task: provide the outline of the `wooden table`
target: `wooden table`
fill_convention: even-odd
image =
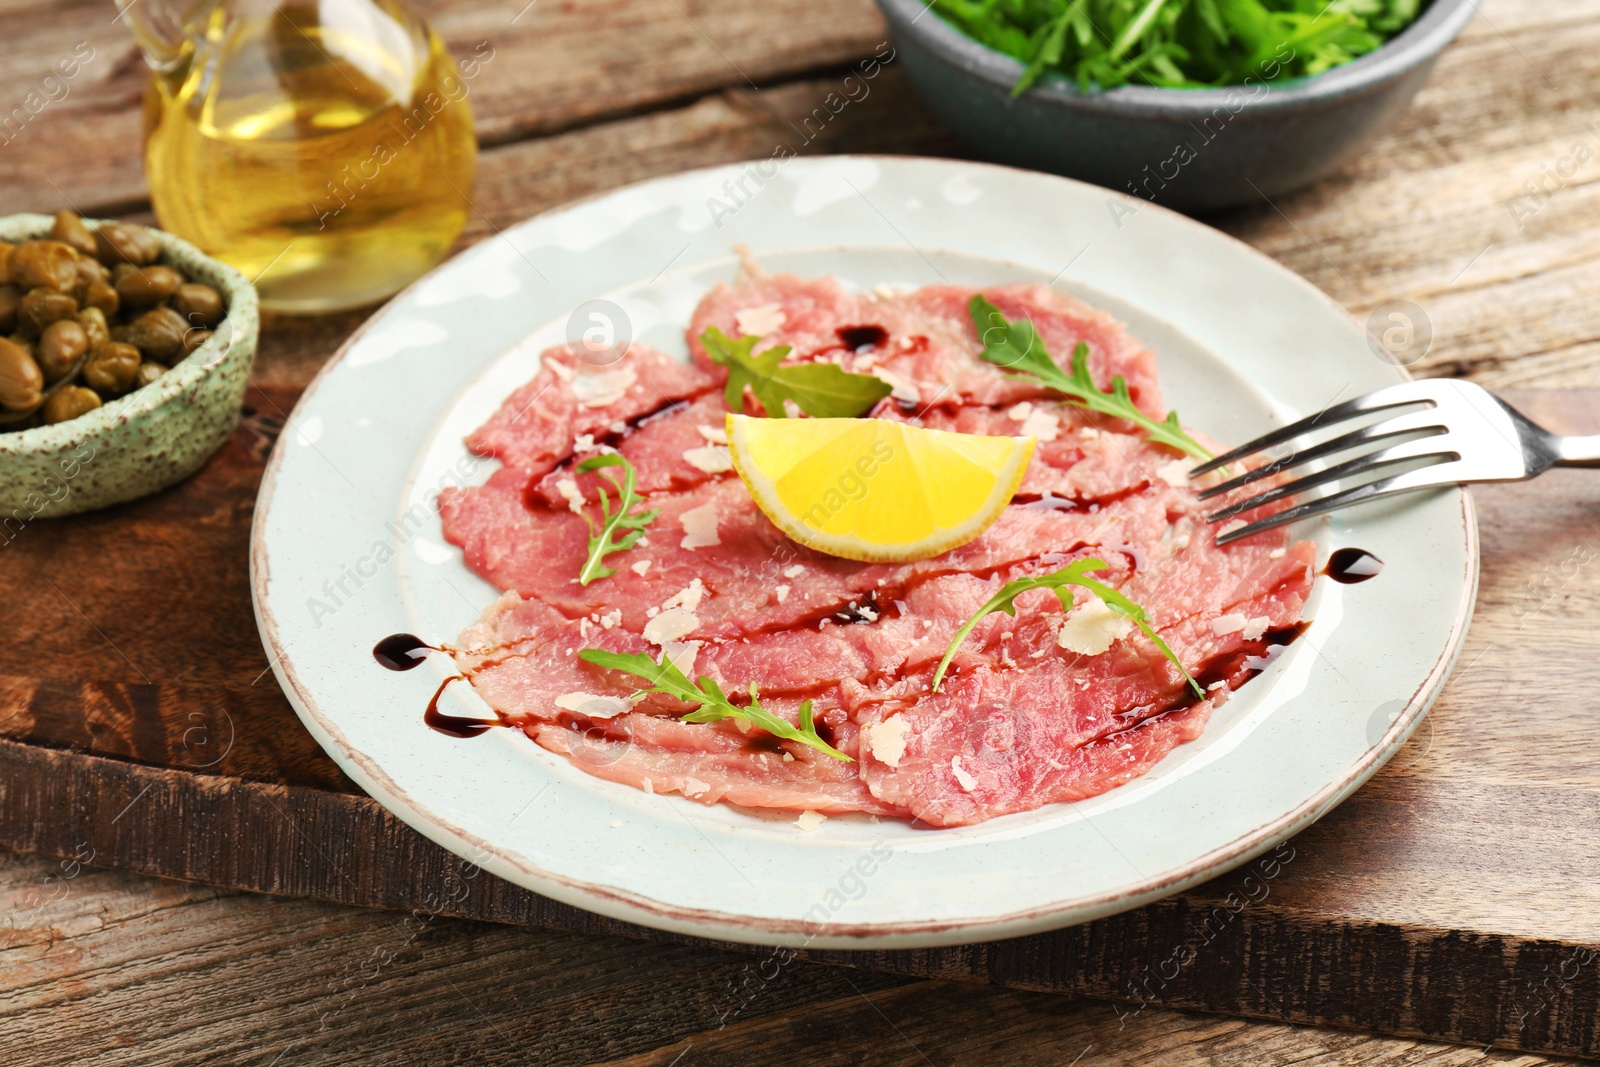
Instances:
[[[1223,882],[1053,941],[1054,957],[1026,946],[867,960],[901,975],[796,962],[758,981],[729,1026],[716,1025],[730,990],[749,989],[760,959],[711,948],[597,935],[608,926],[490,891],[458,911],[508,921],[568,923],[582,932],[541,930],[228,891],[99,868],[93,862],[287,894],[420,907],[423,882],[446,866],[358,796],[288,715],[249,627],[240,536],[261,458],[300,388],[363,316],[266,321],[250,415],[221,457],[185,488],[127,508],[34,530],[0,550],[0,841],[47,858],[0,853],[0,1063],[817,1063],[1477,1063],[1480,1050],[1131,1005],[1142,956],[1229,890]],[[1600,756],[1588,704],[1600,648],[1597,492],[1575,472],[1541,485],[1484,491],[1485,589],[1462,670],[1417,740],[1357,797],[1296,841],[1297,861],[1207,966],[1154,999],[1207,1010],[1598,1054],[1600,905],[1594,837],[1600,811]],[[1562,429],[1600,431],[1600,157],[1549,178],[1579,140],[1599,149],[1600,0],[1490,0],[1412,108],[1363,158],[1314,190],[1211,220],[1307,276],[1360,316],[1396,297],[1423,307],[1435,336],[1421,370],[1531,391],[1517,397]],[[429,18],[458,54],[488,40],[496,51],[471,89],[485,149],[467,243],[571,198],[686,167],[765,156],[885,32],[868,0],[619,0],[529,4],[427,4]],[[55,58],[86,39],[95,51],[69,92],[0,147],[5,209],[147,217],[137,146],[143,65],[103,4],[0,1],[0,91],[21,100]],[[890,69],[807,150],[963,154]],[[211,812],[234,809],[264,836],[226,842],[167,776],[177,767]],[[363,849],[418,872],[410,885],[375,886]],[[915,973],[1121,998],[1123,1004],[908,976]],[[101,584],[88,561],[114,558],[116,582]],[[221,755],[223,721],[248,733]],[[1496,990],[1451,977],[1497,974]],[[148,597],[130,612],[116,589]],[[347,887],[326,874],[355,868]]]

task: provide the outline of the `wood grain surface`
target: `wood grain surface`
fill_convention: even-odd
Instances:
[[[309,738],[276,689],[250,618],[244,546],[261,466],[300,390],[365,313],[265,320],[255,383],[239,430],[218,458],[186,485],[131,506],[0,534],[0,845],[51,857],[0,862],[0,912],[9,918],[0,977],[0,1063],[383,1062],[685,1063],[1473,1063],[1482,1053],[1288,1026],[1305,1022],[1600,1057],[1600,892],[1594,868],[1600,813],[1600,751],[1589,707],[1600,649],[1600,484],[1578,472],[1481,492],[1485,559],[1480,608],[1457,676],[1417,737],[1369,786],[1296,841],[1266,897],[1224,920],[1229,877],[1148,909],[1040,938],[935,952],[817,956],[855,969],[789,963],[702,947],[601,937],[630,930],[471,873],[362,796]],[[1489,0],[1410,110],[1359,159],[1311,190],[1209,220],[1304,274],[1361,318],[1391,299],[1419,305],[1433,337],[1415,370],[1541,390],[1517,398],[1557,429],[1600,431],[1600,418],[1600,0]],[[496,50],[471,89],[484,150],[466,243],[575,197],[687,167],[766,156],[885,33],[868,0],[573,0],[420,6],[458,54],[486,41]],[[0,193],[7,208],[149,218],[137,147],[144,69],[108,4],[0,1],[0,114],[82,41],[94,51],[67,93],[0,146]],[[965,154],[890,70],[804,150]],[[81,864],[398,910],[406,915],[204,889]],[[1169,979],[1173,949],[1199,935],[1205,950]],[[1254,1024],[1168,1011],[1159,1004],[1285,1021]],[[575,931],[513,929],[442,917],[449,914]],[[1581,141],[1597,158],[1566,166]]]
[[[1294,1064],[1298,1067],[1459,1067],[1488,1063],[1526,1067],[1573,1061],[1150,1008],[1140,1010],[1046,994],[905,978],[797,962],[752,977],[749,957],[707,949],[511,927],[246,894],[0,853],[0,911],[10,919],[0,938],[0,1060],[28,1067],[162,1067],[189,1062],[224,1067],[372,1064],[472,1064],[478,1067],[743,1067],[751,1064],[817,1067],[957,1067],[961,1065],[1232,1067]],[[718,1017],[732,990],[746,989],[749,1006],[734,1020]]]

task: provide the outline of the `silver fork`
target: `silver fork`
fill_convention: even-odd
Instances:
[[[1194,469],[1190,477],[1198,477],[1308,435],[1381,412],[1395,412],[1384,419],[1320,442],[1308,442],[1268,462],[1200,493],[1201,500],[1223,496],[1259,480],[1323,458],[1361,449],[1363,453],[1228,506],[1207,517],[1208,522],[1224,522],[1239,514],[1331,483],[1359,481],[1297,504],[1275,514],[1217,536],[1220,545],[1272,528],[1360,503],[1412,491],[1462,483],[1526,480],[1557,466],[1600,468],[1600,436],[1564,437],[1547,432],[1485,389],[1465,381],[1431,379],[1398,384],[1335,406],[1260,437]]]

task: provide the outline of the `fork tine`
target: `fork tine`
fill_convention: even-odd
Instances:
[[[1293,452],[1288,456],[1245,472],[1244,474],[1199,493],[1199,499],[1205,500],[1228,494],[1258,480],[1320,458],[1348,450],[1356,445],[1425,430],[1436,431],[1431,437],[1447,432],[1447,427],[1439,424],[1428,425],[1434,418],[1432,408],[1405,415],[1397,416],[1352,432],[1305,450]]]
[[[1222,546],[1279,526],[1317,516],[1329,511],[1376,499],[1424,489],[1455,485],[1462,479],[1456,463],[1446,463],[1404,473],[1336,492],[1289,509],[1217,537],[1216,544]]]
[[[1417,403],[1434,403],[1425,393],[1426,382],[1419,381],[1397,384],[1331,407],[1261,436],[1190,471],[1190,478],[1199,477],[1265,449],[1292,439],[1319,427],[1332,425],[1362,414]]]
[[[1368,471],[1406,461],[1437,457],[1452,460],[1459,459],[1459,455],[1452,451],[1439,449],[1438,435],[1433,435],[1366,454],[1295,480],[1224,508],[1206,517],[1208,522],[1222,521],[1240,513],[1254,509],[1300,493],[1311,488]]]

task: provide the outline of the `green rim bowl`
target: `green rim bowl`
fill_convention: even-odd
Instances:
[[[1432,0],[1412,24],[1369,55],[1312,77],[1210,89],[1173,89],[1134,85],[1086,94],[1060,75],[1047,75],[1017,99],[1009,94],[1025,68],[1021,63],[965,36],[928,7],[928,0],[876,0],[888,20],[898,56],[920,97],[945,124],[987,160],[1084,179],[1124,194],[1192,213],[1260,202],[1318,180],[1361,149],[1408,105],[1427,79],[1441,52],[1476,15],[1476,0]]]
[[[183,480],[199,469],[233,432],[253,365],[259,332],[258,294],[243,275],[170,234],[155,230],[164,251],[160,261],[217,290],[224,296],[228,317],[208,341],[152,383],[70,422],[0,434],[0,547],[16,537],[27,524],[37,519],[77,514],[149,495]],[[16,242],[48,236],[53,220],[45,215],[21,214],[0,219],[0,241]]]

